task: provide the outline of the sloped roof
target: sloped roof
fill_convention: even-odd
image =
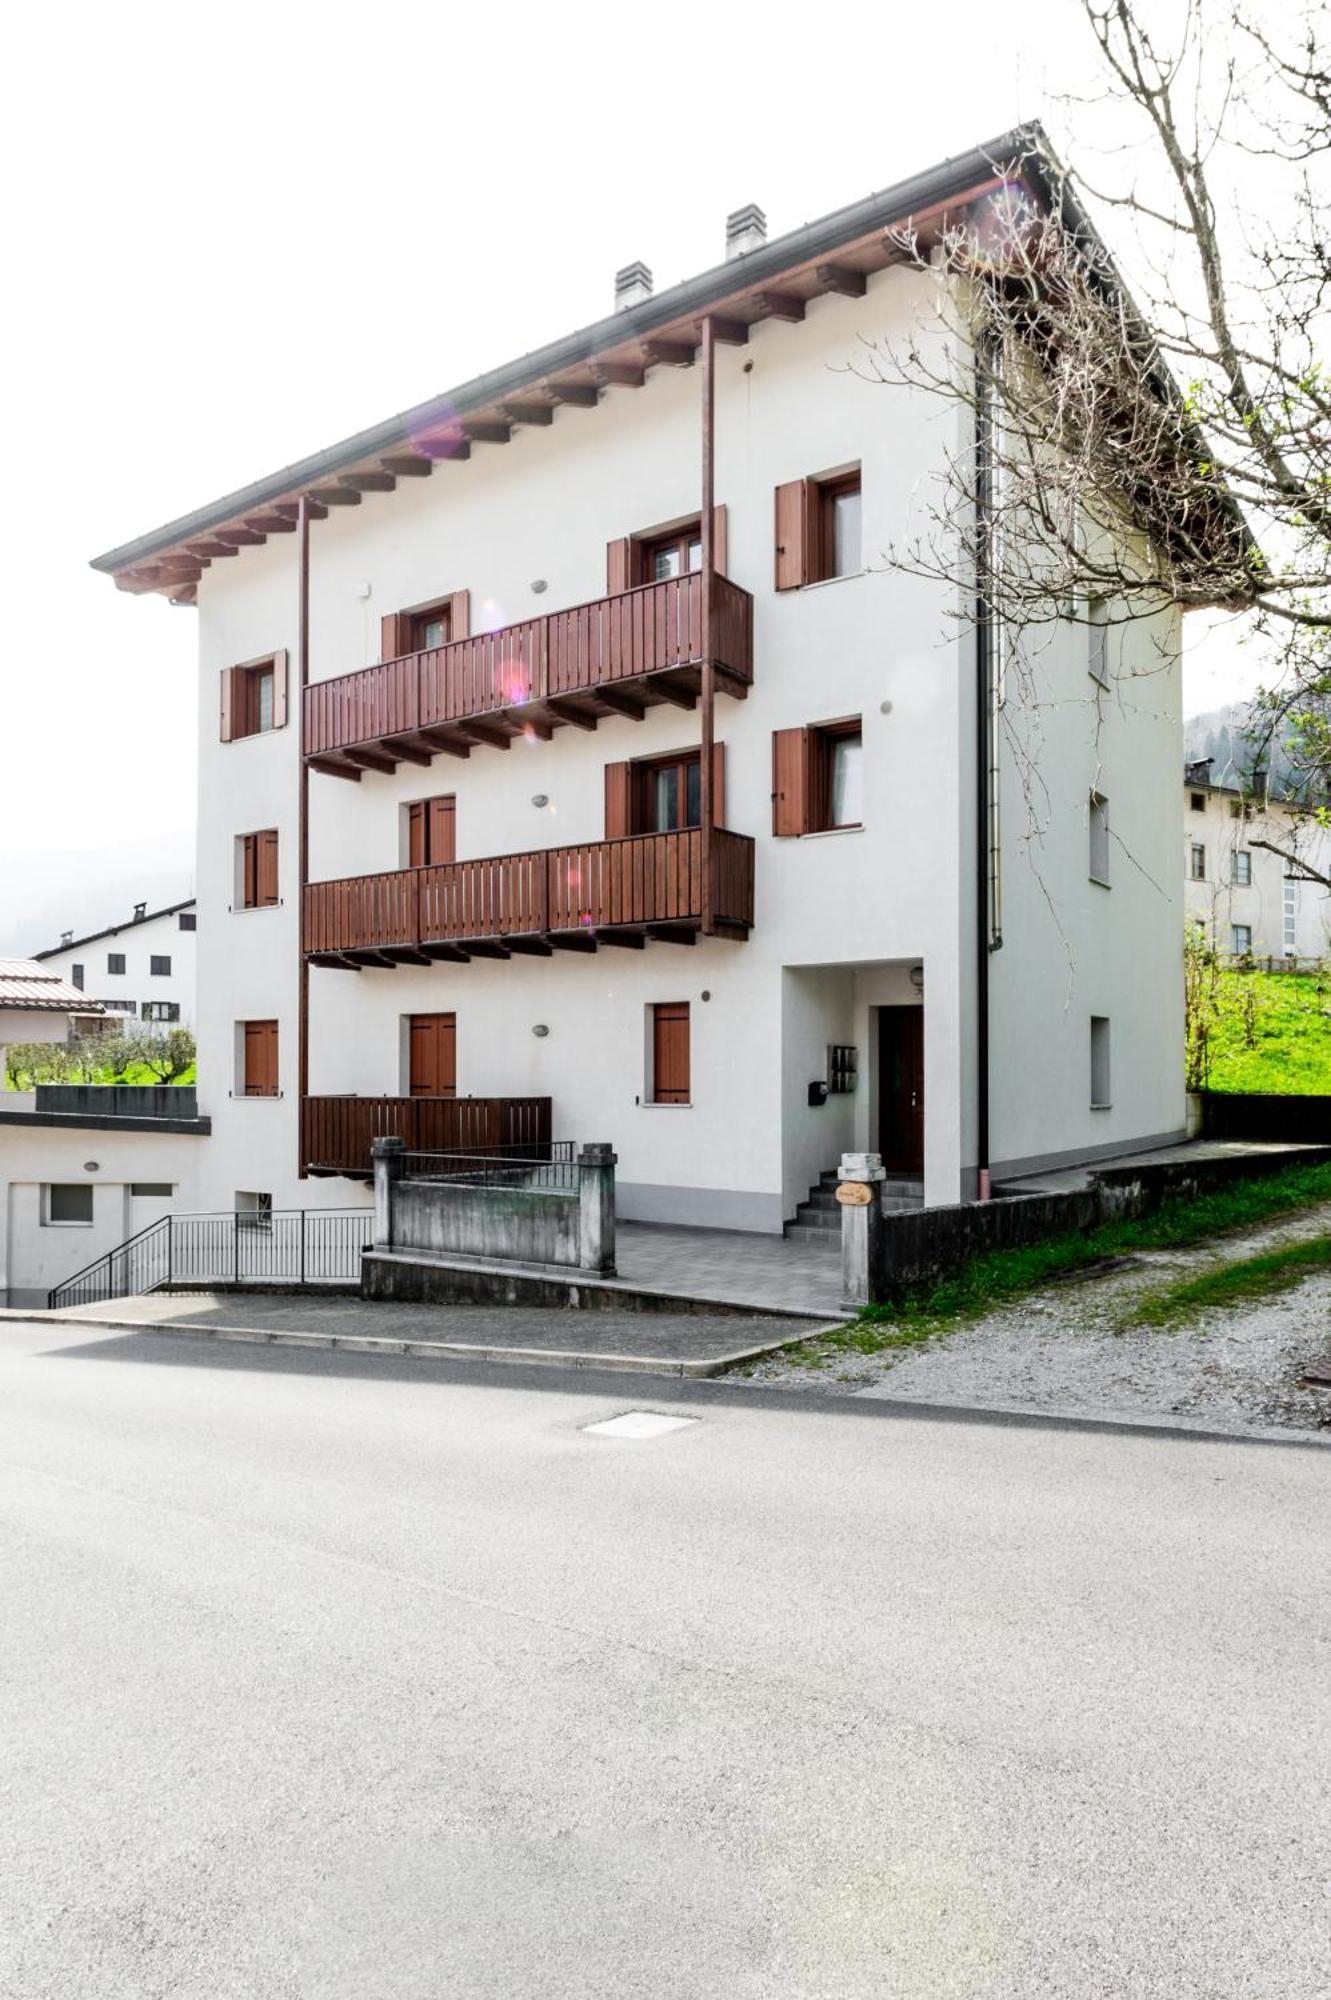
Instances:
[[[38,964],[58,954],[77,949],[105,938],[117,936],[140,925],[150,923],[160,918],[195,908],[196,899],[192,897],[148,913],[140,917],[132,917],[98,931],[50,947],[34,955],[33,962]]]
[[[16,959],[0,959],[0,1009],[75,1012],[100,1015],[106,1012],[101,1003],[90,1000],[81,992],[58,975],[48,972],[34,960]]]

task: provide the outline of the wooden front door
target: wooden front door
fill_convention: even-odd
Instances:
[[[885,1006],[878,1009],[878,1146],[887,1170],[922,1174],[924,1163],[924,1084],[923,1007],[918,1005]]]
[[[456,1094],[456,1016],[452,1013],[412,1015],[409,1020],[409,1090],[412,1097],[453,1098]]]

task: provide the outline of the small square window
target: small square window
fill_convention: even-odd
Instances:
[[[181,912],[178,916],[178,929],[183,932],[194,932],[197,927],[197,917],[195,912]]]
[[[91,1226],[94,1218],[93,1213],[94,1190],[92,1184],[49,1184],[45,1191],[45,1221],[48,1225],[67,1226]]]
[[[1206,794],[1198,792],[1191,792],[1190,797],[1191,810],[1195,812],[1204,812],[1206,808]]]
[[[271,1192],[249,1191],[237,1191],[235,1197],[235,1211],[237,1227],[271,1232],[273,1221],[273,1200]]]
[[[150,955],[150,976],[169,976],[171,972],[171,959],[169,955]]]
[[[126,959],[124,953],[108,953],[107,968],[108,975],[124,975],[126,968]]]

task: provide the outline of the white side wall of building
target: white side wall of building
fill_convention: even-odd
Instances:
[[[170,1004],[179,1008],[179,1023],[191,1027],[195,1020],[197,975],[197,932],[181,926],[180,916],[194,916],[192,905],[186,911],[163,914],[140,922],[129,922],[98,937],[45,955],[43,966],[75,984],[75,968],[81,968],[81,989],[89,1000],[99,1001],[134,1024],[145,1021],[144,1008]],[[152,971],[153,959],[168,961],[169,972]],[[124,972],[110,970],[112,956],[124,959]]]
[[[184,1135],[32,1125],[0,1125],[0,1301],[16,1306],[44,1305],[48,1291],[171,1209],[171,1198],[133,1194],[134,1186],[171,1186],[177,1189],[175,1206],[184,1206],[180,1191],[194,1180],[196,1158],[207,1143],[206,1139]],[[51,1223],[47,1218],[44,1190],[52,1184],[93,1187],[92,1224]]]

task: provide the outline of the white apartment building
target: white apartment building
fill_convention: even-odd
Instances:
[[[1202,926],[1214,949],[1225,957],[1319,962],[1331,955],[1331,894],[1320,877],[1331,875],[1331,832],[1277,798],[1212,781],[1210,759],[1185,765],[1183,803],[1187,919]]]
[[[931,272],[902,263],[890,231],[909,223],[926,243],[947,218],[1003,195],[1002,161],[1029,151],[1030,133],[1010,136],[771,242],[755,209],[730,218],[724,262],[661,295],[641,265],[620,273],[612,315],[97,559],[121,587],[197,606],[199,629],[200,1108],[213,1119],[182,1206],[366,1202],[371,1136],[394,1131],[419,1148],[540,1137],[614,1143],[621,1216],[776,1232],[846,1148],[876,1149],[933,1204],[965,1199],[999,1176],[1171,1142],[1184,1135],[1181,922],[1172,797],[1181,755],[1177,630],[1169,619],[1097,632],[1070,620],[1007,682],[946,589],[889,567],[883,555],[919,528],[924,496],[951,456],[975,448],[967,411],[866,383],[852,365],[866,341],[945,341]]]
[[[132,916],[103,930],[77,938],[67,931],[56,945],[34,955],[36,962],[55,972],[110,1013],[122,1016],[127,1024],[192,1026],[195,1019],[197,910],[193,899],[150,912],[143,902],[134,906]]]

